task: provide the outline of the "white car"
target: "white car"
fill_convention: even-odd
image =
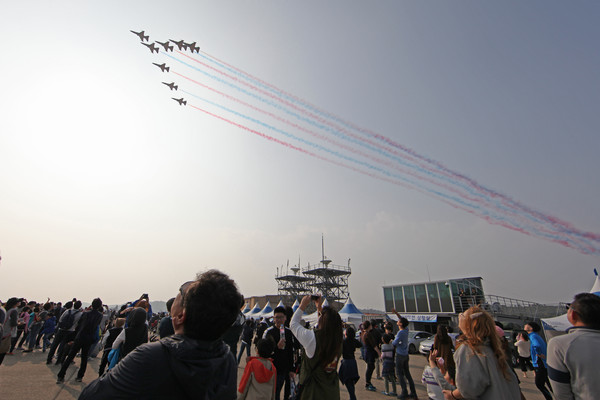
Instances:
[[[434,335],[430,338],[422,341],[419,346],[419,351],[421,354],[428,355],[434,342]],[[456,347],[456,338],[460,335],[456,333],[448,333],[451,338],[454,346]]]
[[[420,343],[426,339],[433,338],[433,334],[427,332],[421,331],[409,331],[408,348],[409,353],[413,354],[416,353],[419,348]]]

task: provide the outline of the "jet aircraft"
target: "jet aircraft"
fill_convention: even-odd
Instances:
[[[179,50],[187,50],[187,44],[185,44],[183,40],[181,40],[178,42],[171,39],[168,39],[172,42],[177,45]]]
[[[144,31],[138,32],[136,32],[132,30],[129,31],[135,34],[139,37],[141,41],[147,41],[149,40],[149,36],[146,35],[145,37],[144,33],[145,33]]]
[[[193,54],[195,50],[198,54],[199,53],[200,47],[198,46],[196,46],[196,42],[194,42],[190,44],[184,42],[185,46],[186,44],[189,50],[190,48],[190,50]]]
[[[163,64],[151,63],[153,64],[160,68],[162,71],[163,72],[169,72],[169,66],[168,68],[164,62]]]
[[[148,47],[151,53],[155,51],[157,54],[159,51],[159,50],[155,45],[155,43],[149,44],[141,42],[141,44],[142,44]]]
[[[178,88],[178,86],[174,84],[174,82],[169,83],[163,82],[161,82],[170,88],[172,90],[177,90]]]
[[[163,42],[156,41],[156,42],[164,47],[165,51],[173,51],[173,46],[169,46],[169,41]]]
[[[187,104],[187,100],[186,102],[182,97],[181,99],[171,98],[176,101],[181,105],[185,105]]]

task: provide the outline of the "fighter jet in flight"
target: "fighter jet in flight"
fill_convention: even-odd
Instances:
[[[177,45],[179,50],[187,50],[187,44],[185,44],[183,40],[181,40],[178,42],[171,39],[168,39],[172,42]]]
[[[178,86],[174,84],[174,82],[169,83],[163,82],[161,82],[170,88],[172,90],[176,90],[177,92]]]
[[[169,66],[168,68],[164,62],[163,64],[151,63],[153,64],[160,68],[162,71],[163,72],[169,72]]]
[[[147,41],[149,40],[149,36],[146,35],[145,37],[144,33],[145,33],[144,31],[138,32],[136,32],[132,30],[129,31],[135,34],[139,37],[141,41]]]
[[[149,44],[141,42],[141,44],[142,44],[148,47],[151,53],[155,51],[157,54],[159,51],[159,50],[155,45],[155,43]]]
[[[190,48],[190,50],[193,54],[195,50],[198,54],[199,53],[200,47],[198,46],[196,46],[196,42],[194,42],[190,44],[184,42],[185,46],[186,44],[189,50]]]
[[[181,99],[171,98],[176,101],[181,105],[185,105],[187,104],[187,100],[186,102],[182,97]]]
[[[156,42],[164,47],[165,51],[173,51],[173,46],[169,46],[169,41],[163,42],[156,41]]]

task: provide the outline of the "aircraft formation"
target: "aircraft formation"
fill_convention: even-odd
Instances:
[[[199,53],[200,47],[196,45],[196,42],[188,43],[183,40],[178,41],[171,39],[161,42],[157,40],[151,43],[149,41],[149,35],[146,35],[144,30],[137,32],[133,30],[129,31],[139,37],[140,43],[148,48],[151,53],[159,53],[160,48],[157,46],[162,46],[165,52],[174,52],[174,46],[177,46],[178,50],[182,51],[188,50],[192,53]],[[161,69],[162,72],[169,72],[170,68],[164,63],[160,64],[156,63],[151,63]],[[169,83],[163,82],[161,82],[172,90],[178,91],[178,86],[173,82]],[[176,98],[171,98],[183,106],[187,104],[187,101],[183,98],[178,99]]]

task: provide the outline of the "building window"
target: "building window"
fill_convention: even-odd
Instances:
[[[404,291],[404,295],[406,307],[406,312],[417,312],[415,298],[414,288],[412,285],[408,285],[403,287]]]
[[[429,312],[429,309],[425,285],[423,284],[420,285],[416,285],[414,286],[416,297],[417,306],[418,312]]]
[[[453,313],[454,311],[449,287],[440,281],[437,285],[440,297],[441,307],[443,312]]]
[[[393,288],[394,302],[396,311],[400,313],[405,312],[404,302],[404,298],[402,288],[401,286],[397,286]]]
[[[391,312],[391,309],[394,308],[393,297],[392,292],[392,288],[386,288],[388,287],[384,288],[384,298],[385,308],[386,312]]]
[[[430,284],[427,284],[427,289],[429,300],[430,311],[433,312],[441,312],[440,300],[438,294],[437,285],[434,283]]]

